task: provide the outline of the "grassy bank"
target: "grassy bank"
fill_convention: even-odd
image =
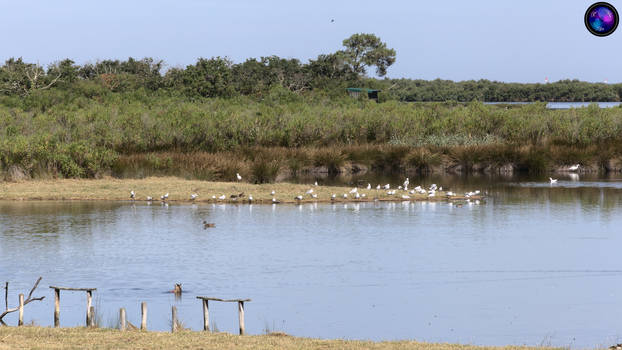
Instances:
[[[130,190],[136,191],[136,201],[145,201],[147,196],[153,197],[154,201],[159,201],[160,196],[169,193],[168,201],[177,201],[188,202],[192,193],[200,195],[194,202],[229,203],[248,203],[249,196],[253,196],[253,203],[271,203],[273,197],[282,203],[311,202],[330,202],[332,194],[336,194],[335,202],[355,201],[354,196],[349,193],[352,187],[324,186],[320,185],[280,183],[276,184],[257,184],[226,182],[210,182],[194,180],[188,180],[172,177],[154,177],[143,179],[128,179],[122,180],[109,178],[93,180],[84,179],[40,180],[27,181],[14,183],[10,182],[0,182],[0,200],[130,200]],[[407,195],[406,191],[399,191],[394,195],[388,195],[386,190],[374,190],[358,189],[360,196],[366,195],[356,201],[370,201],[377,197],[380,200],[397,200],[402,201],[402,195]],[[412,200],[447,200],[446,192],[437,192],[436,196],[429,198],[424,194],[408,194]],[[314,198],[306,193],[309,189],[313,189]],[[240,198],[231,198],[231,195],[236,195],[245,194]],[[304,197],[300,201],[293,198],[300,195]],[[450,199],[462,199],[461,194]],[[222,195],[226,196],[224,200],[217,199]],[[348,198],[343,198],[343,194],[348,194]],[[472,199],[481,199],[478,195]],[[270,194],[275,190],[275,195]]]
[[[522,350],[537,349],[543,350],[553,348],[512,346],[500,347],[488,347],[450,344],[435,344],[412,341],[379,342],[334,340],[323,340],[293,337],[281,334],[273,335],[247,336],[237,336],[223,333],[213,334],[186,331],[177,333],[151,332],[122,332],[115,330],[104,329],[64,328],[58,329],[34,327],[0,327],[0,350],[27,349],[55,350],[76,349],[184,349],[188,350],[225,349],[355,349],[376,349],[380,350],[397,349],[442,350],[501,349],[518,349]]]
[[[474,102],[467,105],[447,103],[415,104],[392,101],[381,103],[345,98],[328,98],[320,94],[300,95],[277,89],[261,100],[246,97],[193,99],[144,92],[95,94],[88,96],[59,91],[28,96],[25,101],[4,98],[0,104],[0,172],[4,178],[17,171],[28,177],[42,178],[47,177],[84,178],[100,177],[138,162],[157,168],[175,168],[183,158],[194,167],[206,168],[209,180],[227,180],[235,172],[245,173],[251,182],[271,182],[282,171],[294,171],[309,166],[338,170],[345,162],[360,162],[379,170],[413,168],[422,172],[437,164],[459,165],[466,170],[477,163],[503,164],[510,162],[520,169],[540,172],[552,166],[576,163],[591,163],[595,168],[607,169],[607,163],[622,156],[622,108],[602,109],[594,107],[570,110],[547,110],[543,103],[507,109]]]

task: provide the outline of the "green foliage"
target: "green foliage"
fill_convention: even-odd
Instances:
[[[359,33],[361,34],[354,34],[343,41],[344,50],[339,53],[356,74],[366,75],[366,67],[375,66],[377,75],[382,76],[386,75],[388,67],[392,65],[395,61],[395,50],[387,48],[386,43],[382,42],[381,39],[373,34]]]

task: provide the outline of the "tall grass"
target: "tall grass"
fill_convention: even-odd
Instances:
[[[464,105],[435,103],[411,104],[392,101],[379,104],[363,100],[331,98],[316,95],[270,98],[260,101],[246,97],[202,99],[193,100],[168,95],[162,96],[138,91],[130,93],[111,93],[90,98],[80,96],[52,98],[42,93],[36,102],[0,99],[0,170],[4,171],[16,164],[32,176],[47,174],[59,177],[98,177],[121,164],[132,167],[132,158],[155,170],[176,167],[204,173],[209,177],[227,178],[245,171],[254,182],[272,181],[285,166],[295,172],[310,165],[323,166],[334,172],[347,162],[361,158],[379,168],[394,169],[401,167],[406,156],[419,167],[438,158],[416,160],[412,149],[427,149],[432,154],[446,155],[467,166],[486,158],[496,158],[489,152],[499,146],[505,152],[502,157],[517,158],[506,148],[539,147],[550,154],[531,153],[534,157],[557,158],[566,162],[575,162],[593,158],[597,154],[590,147],[606,148],[612,156],[617,156],[622,133],[622,108],[601,109],[595,106],[561,111],[546,109],[543,103],[506,109],[474,102]],[[522,162],[539,168],[546,163],[545,159],[535,159]],[[309,158],[307,150],[302,156],[297,149],[314,149],[315,155]],[[258,149],[264,150],[262,154],[252,154]]]

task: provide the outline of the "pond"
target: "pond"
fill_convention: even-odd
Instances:
[[[140,303],[145,300],[149,308],[148,329],[170,330],[171,306],[175,305],[186,328],[202,330],[202,310],[198,295],[228,298],[252,298],[246,305],[246,333],[259,334],[274,330],[307,337],[386,340],[407,339],[435,342],[454,342],[487,345],[523,344],[586,347],[610,345],[621,340],[619,314],[622,309],[622,263],[619,256],[622,243],[622,179],[566,176],[551,186],[545,178],[479,177],[411,178],[411,184],[436,182],[456,191],[479,189],[487,194],[486,202],[462,204],[415,202],[281,205],[155,204],[119,202],[0,202],[0,282],[9,281],[9,307],[17,305],[17,293],[27,293],[38,276],[44,279],[34,295],[47,297],[41,302],[33,302],[25,307],[25,321],[45,326],[53,325],[54,296],[48,285],[97,288],[93,295],[99,323],[106,327],[116,326],[119,307],[126,307],[130,323],[140,324]],[[61,293],[61,327],[84,325],[85,292]],[[210,303],[212,326],[221,331],[237,333],[237,305]],[[179,301],[169,291],[180,282],[185,292]],[[4,319],[14,326],[17,316],[15,312]],[[215,228],[203,229],[203,219],[216,224]]]

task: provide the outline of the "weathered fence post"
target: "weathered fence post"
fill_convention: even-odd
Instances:
[[[244,335],[245,330],[244,319],[244,302],[242,301],[238,301],[239,321],[239,333],[240,335]]]
[[[147,304],[146,302],[142,302],[141,305],[141,325],[140,329],[143,330],[147,330]]]
[[[204,326],[204,331],[210,331],[209,324],[209,313],[208,300],[206,299],[202,299],[203,305]]]
[[[125,308],[120,308],[119,320],[120,324],[119,327],[121,331],[125,331],[126,329],[126,312]]]
[[[54,289],[55,295],[55,302],[54,321],[54,326],[55,328],[60,327],[60,289],[56,288]]]
[[[176,332],[178,330],[177,323],[177,310],[175,306],[172,306],[172,323],[171,330],[172,332]]]
[[[90,306],[90,316],[89,323],[86,325],[90,327],[95,327],[95,308],[92,306]]]
[[[24,294],[19,294],[19,311],[18,326],[23,326],[23,319],[24,301]]]
[[[91,322],[91,318],[92,316],[91,312],[92,298],[92,293],[91,289],[86,291],[87,295],[87,299],[86,318],[86,325],[87,327],[90,326]]]

